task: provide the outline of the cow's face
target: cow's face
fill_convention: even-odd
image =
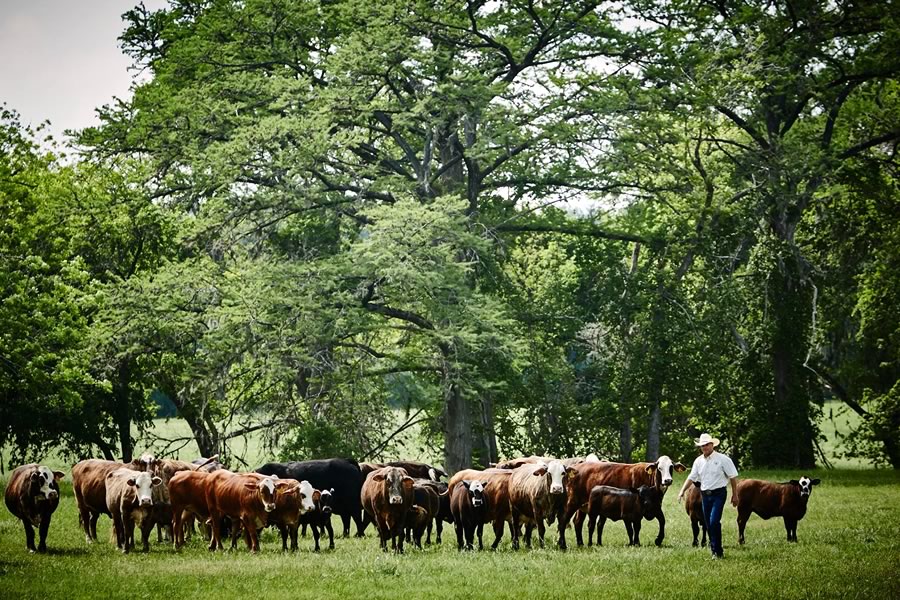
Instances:
[[[811,479],[803,475],[799,480],[791,480],[791,484],[799,486],[801,498],[806,498],[810,496],[812,491],[812,486],[820,484],[820,479]]]
[[[316,507],[313,496],[316,491],[307,480],[302,480],[298,488],[298,495],[300,510],[300,514],[305,514],[309,512],[314,511]]]
[[[485,501],[484,495],[485,483],[481,481],[472,481],[464,480],[462,483],[467,489],[473,507],[480,507],[484,505]]]
[[[148,472],[141,472],[138,476],[131,478],[127,481],[128,485],[134,488],[135,496],[135,504],[142,506],[152,506],[152,487],[160,485],[162,481],[159,477],[155,476]]]
[[[334,489],[332,488],[328,490],[322,490],[321,492],[319,504],[321,512],[326,516],[330,516],[333,512],[334,493]]]
[[[273,477],[267,476],[259,481],[256,485],[259,497],[263,505],[264,510],[268,513],[276,509],[275,501],[276,489],[275,480]]]
[[[647,468],[648,473],[656,479],[656,483],[664,491],[672,484],[674,472],[683,472],[687,468],[681,463],[675,463],[667,456],[663,455],[654,463]]]
[[[547,477],[549,485],[549,490],[552,495],[562,495],[565,491],[565,483],[567,468],[559,461],[553,460],[547,465],[535,471],[534,475],[538,476],[543,475]]]
[[[64,474],[58,471],[51,471],[47,466],[40,466],[30,473],[29,484],[29,496],[33,497],[38,501],[43,501],[58,498],[58,491],[50,486],[56,481],[63,478]]]
[[[637,491],[643,515],[646,520],[652,520],[656,518],[661,508],[661,493],[655,486],[641,486]]]
[[[390,504],[394,505],[403,503],[403,488],[411,489],[414,483],[413,479],[405,474],[405,470],[393,467],[385,469],[380,473],[373,476],[373,481],[380,482],[385,482],[385,490]]]
[[[137,458],[133,459],[130,464],[133,470],[144,471],[155,473],[159,464],[159,462],[153,454],[146,453]]]

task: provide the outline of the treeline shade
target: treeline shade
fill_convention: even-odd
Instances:
[[[65,167],[38,148],[10,110],[2,115],[0,198],[2,443],[34,455],[55,444],[84,455],[92,446],[131,458],[130,426],[145,427],[156,408],[150,392],[165,393],[188,423],[202,454],[227,453],[230,441],[254,431],[295,459],[338,453],[370,458],[391,450],[415,424],[449,471],[521,453],[576,455],[591,451],[625,460],[692,453],[691,438],[701,430],[715,431],[741,464],[810,467],[817,459],[817,419],[824,399],[835,398],[862,417],[844,451],[900,468],[900,374],[898,150],[900,139],[900,11],[893,3],[646,2],[325,2],[177,0],[158,12],[140,6],[126,13],[121,45],[148,77],[136,86],[133,99],[100,108],[102,125],[79,133],[79,162]]]

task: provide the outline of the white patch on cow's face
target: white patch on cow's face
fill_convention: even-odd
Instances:
[[[273,478],[269,477],[266,477],[260,481],[258,485],[260,492],[260,497],[263,503],[264,509],[267,512],[272,512],[275,508],[275,484]],[[272,500],[268,502],[267,498]]]
[[[148,506],[152,505],[152,499],[153,475],[148,472],[141,472],[135,479],[134,485],[135,489],[137,503],[142,506]]]
[[[657,464],[658,471],[662,487],[667,488],[673,483],[673,468],[674,468],[672,460],[667,456],[664,455],[659,457],[656,464]]]
[[[439,479],[434,468],[429,468],[428,473],[431,480],[435,481],[439,481]]]
[[[811,479],[805,476],[804,476],[799,479],[800,492],[801,496],[809,496],[812,490],[812,486]]]
[[[550,478],[550,493],[556,495],[564,493],[565,489],[564,479],[565,475],[565,468],[561,462],[555,460],[550,462],[547,468],[547,472]]]
[[[484,501],[484,482],[475,480],[471,482],[468,487],[473,506],[477,507],[482,505]]]
[[[308,481],[304,480],[300,482],[298,493],[300,504],[300,513],[304,514],[315,510],[315,506],[313,499],[314,488]],[[329,491],[322,491],[321,494],[324,495],[326,494],[330,495]]]
[[[51,488],[50,484],[54,479],[54,474],[47,466],[41,466],[37,469],[41,479],[41,486],[39,491],[43,495],[43,499],[49,499],[56,498],[58,495],[57,491]]]

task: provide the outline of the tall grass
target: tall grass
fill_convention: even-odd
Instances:
[[[98,527],[100,542],[89,547],[80,531],[69,479],[64,480],[61,505],[52,522],[46,555],[27,554],[21,524],[4,510],[0,516],[0,598],[183,598],[411,598],[651,598],[900,598],[900,474],[892,471],[858,470],[817,471],[814,475],[824,480],[814,491],[806,518],[799,523],[797,544],[787,544],[781,519],[764,521],[754,516],[746,527],[747,545],[736,545],[736,512],[728,503],[723,521],[726,560],[712,562],[706,549],[692,548],[689,520],[677,502],[675,491],[683,480],[680,475],[663,502],[668,521],[664,547],[652,546],[657,524],[645,523],[642,533],[644,547],[628,548],[623,524],[607,523],[603,548],[556,550],[551,542],[546,550],[512,551],[507,537],[497,552],[457,552],[452,528],[444,530],[444,543],[397,555],[381,553],[371,528],[364,539],[337,539],[336,550],[313,554],[311,538],[302,539],[300,552],[284,555],[273,531],[264,533],[260,555],[251,555],[242,546],[239,551],[210,554],[198,537],[180,552],[154,541],[149,554],[121,555],[108,540],[110,520],[103,516]],[[797,477],[797,472],[758,471],[741,475],[778,481]],[[574,535],[570,528],[566,537],[574,547]],[[486,543],[493,540],[493,534],[485,532]]]

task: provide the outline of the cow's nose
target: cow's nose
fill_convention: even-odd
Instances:
[[[670,486],[672,484],[672,480],[670,477],[669,479],[665,479],[663,480],[662,485],[666,486]]]
[[[48,494],[47,498],[48,497],[50,499],[54,499],[58,497],[58,493],[54,490],[51,490]]]
[[[332,509],[330,507],[327,507],[323,508],[323,513],[327,515],[329,515],[332,513]]]
[[[553,494],[559,494],[563,493],[564,489],[562,485],[552,485],[549,491]]]
[[[264,503],[264,508],[266,512],[272,512],[275,508],[275,504],[273,503]]]
[[[402,497],[398,496],[391,496],[390,499],[390,504],[402,504],[403,500]]]
[[[152,499],[150,498],[142,498],[141,501],[141,505],[144,506],[148,506],[152,505]]]

